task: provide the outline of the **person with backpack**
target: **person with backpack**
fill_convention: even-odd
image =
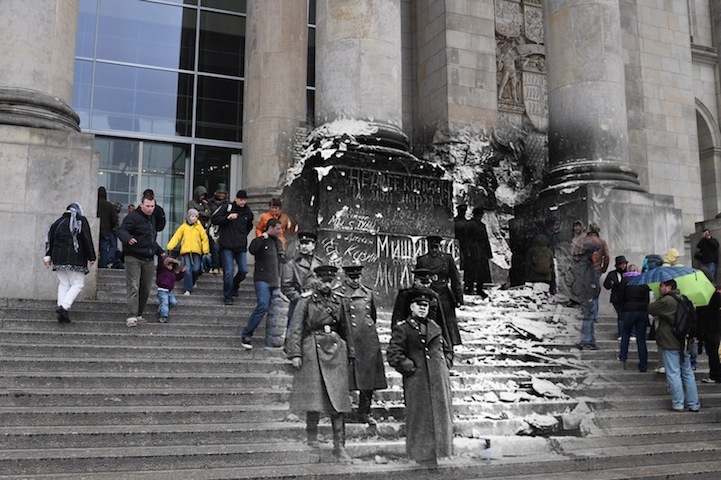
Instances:
[[[620,291],[620,287],[623,275],[627,270],[628,263],[625,257],[621,255],[615,258],[615,269],[607,274],[603,284],[604,288],[611,291],[610,296],[610,301],[614,308],[617,314],[617,340],[621,340],[622,324],[620,300],[619,301]]]
[[[699,412],[700,404],[694,373],[691,367],[690,356],[687,346],[694,341],[695,310],[686,297],[682,296],[677,287],[675,280],[671,279],[660,283],[659,289],[662,296],[648,306],[648,312],[658,320],[658,328],[656,334],[656,341],[663,358],[667,383],[672,397],[671,411],[684,411],[684,403],[691,412]]]
[[[531,247],[527,250],[525,264],[525,281],[533,283],[539,282],[546,283],[550,286],[551,293],[555,293],[555,280],[554,257],[553,252],[549,246],[549,240],[547,236],[542,234],[537,234],[534,238]]]

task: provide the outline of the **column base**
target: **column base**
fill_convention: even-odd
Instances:
[[[0,124],[23,126],[27,127],[80,132],[79,117],[73,109],[60,99],[38,91],[10,87],[0,88]]]
[[[637,173],[628,165],[613,161],[588,160],[580,159],[553,166],[548,173],[548,184],[543,193],[582,187],[589,184],[594,184],[609,188],[623,189],[641,192],[645,191],[639,184]]]

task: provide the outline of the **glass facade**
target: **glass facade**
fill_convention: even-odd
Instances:
[[[82,130],[96,135],[96,149],[101,156],[99,185],[107,187],[109,201],[123,203],[121,218],[126,214],[128,205],[137,202],[144,189],[154,189],[158,204],[165,208],[168,224],[157,240],[163,246],[184,218],[185,208],[194,188],[203,184],[211,196],[219,182],[233,187],[231,180],[242,167],[242,133],[247,4],[245,0],[80,0],[76,49],[73,107],[80,116]],[[307,105],[309,126],[314,120],[315,0],[308,0],[308,74]]]
[[[96,148],[101,158],[99,185],[107,187],[109,201],[123,203],[122,217],[127,211],[127,205],[137,202],[144,189],[153,188],[158,204],[165,208],[168,224],[158,239],[162,247],[184,218],[187,203],[195,186],[202,185],[212,194],[219,183],[231,184],[231,170],[241,168],[246,2],[239,0],[80,0],[78,25],[73,106],[80,116],[82,130],[96,135]]]

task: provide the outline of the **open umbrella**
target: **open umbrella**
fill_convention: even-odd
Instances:
[[[654,293],[658,299],[661,296],[659,290],[659,284],[664,281],[675,280],[678,288],[682,294],[689,298],[696,307],[708,305],[710,299],[715,291],[715,286],[711,283],[703,272],[693,268],[682,266],[663,266],[654,268],[635,277],[631,277],[628,283],[630,285],[640,285],[647,284]]]

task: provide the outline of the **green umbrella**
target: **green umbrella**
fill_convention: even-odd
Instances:
[[[636,285],[647,284],[657,297],[655,298],[660,298],[659,286],[662,281],[675,280],[679,291],[688,298],[696,307],[707,306],[715,290],[715,286],[711,283],[702,271],[688,267],[680,266],[664,266],[654,268],[637,276],[633,277],[629,281],[629,285]]]

